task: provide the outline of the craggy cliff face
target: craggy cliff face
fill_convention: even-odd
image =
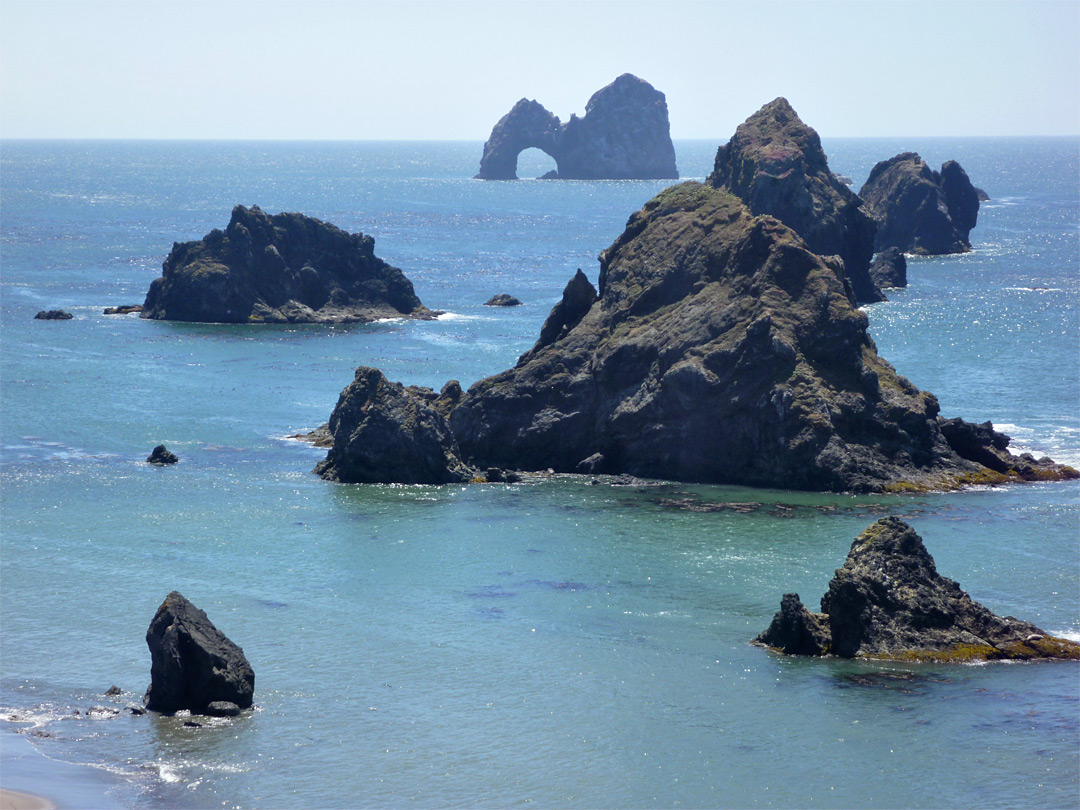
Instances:
[[[678,179],[665,96],[647,82],[629,74],[624,74],[589,98],[583,119],[573,115],[566,125],[535,100],[521,99],[495,126],[484,148],[478,179],[499,180],[516,179],[517,156],[526,148],[537,147],[554,158],[558,168],[548,179]]]
[[[433,317],[422,305],[405,274],[374,256],[374,240],[368,235],[347,233],[337,227],[300,214],[284,213],[270,216],[257,207],[235,206],[225,232],[216,229],[199,241],[175,243],[163,266],[163,275],[151,284],[140,317],[154,319],[227,323],[342,322],[373,320],[382,317]]]
[[[775,217],[799,234],[811,250],[823,256],[837,255],[841,257],[858,301],[868,303],[884,300],[869,277],[869,269],[874,249],[875,225],[859,198],[830,171],[818,134],[801,120],[785,99],[778,98],[763,107],[738,127],[732,139],[718,150],[714,170],[707,182],[739,197],[755,215],[767,214]]]
[[[684,480],[832,490],[876,491],[906,482],[944,486],[977,469],[951,452],[936,424],[938,405],[933,395],[920,392],[879,357],[838,269],[810,251],[796,233],[771,217],[755,217],[733,196],[705,185],[690,182],[664,191],[631,217],[623,235],[602,254],[599,299],[569,328],[554,329],[512,369],[473,385],[450,417],[464,457],[488,466],[573,471],[588,458],[587,469]]]

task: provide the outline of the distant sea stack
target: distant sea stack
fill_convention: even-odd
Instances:
[[[917,153],[907,152],[876,164],[859,194],[878,226],[874,249],[880,251],[894,247],[905,253],[932,255],[964,253],[970,251],[969,233],[976,226],[979,207],[979,193],[957,161],[947,161],[939,172],[932,170]]]
[[[843,260],[845,273],[852,286],[857,302],[868,303],[883,301],[884,297],[871,280],[869,269],[874,250],[875,223],[860,200],[837,175],[830,171],[818,134],[801,120],[785,98],[778,98],[764,106],[739,126],[730,141],[718,149],[713,172],[706,182],[740,197],[754,215],[768,214],[775,217],[800,235],[810,250],[822,256],[837,255]]]
[[[527,148],[538,148],[556,160],[557,170],[544,176],[548,179],[678,179],[665,95],[645,81],[630,74],[623,74],[589,98],[583,119],[574,115],[564,124],[535,100],[521,99],[494,127],[485,145],[477,180],[515,180],[518,155]]]
[[[942,662],[1049,659],[1080,659],[1080,644],[1051,636],[1034,625],[1012,617],[999,617],[965,593],[956,582],[940,575],[920,536],[902,520],[891,516],[877,521],[854,540],[844,565],[837,571],[821,601],[821,613],[812,613],[803,606],[797,594],[785,594],[771,625],[754,642],[791,655],[835,655],[839,657]]]
[[[140,317],[153,319],[221,323],[334,323],[367,322],[383,318],[433,318],[440,314],[424,308],[405,275],[374,255],[374,238],[360,234],[350,234],[330,224],[296,213],[267,214],[256,206],[249,208],[237,205],[225,231],[214,229],[200,241],[175,243],[163,266],[163,275],[151,284]]]
[[[966,484],[1078,477],[1080,473],[1047,460],[1007,454],[1008,437],[966,421],[944,433],[936,397],[918,389],[878,356],[839,259],[815,255],[796,233],[772,216],[754,216],[737,197],[708,185],[687,182],[663,191],[630,218],[624,233],[601,255],[598,291],[579,269],[545,322],[536,344],[510,369],[473,385],[466,393],[412,390],[389,386],[364,370],[360,396],[342,396],[332,418],[336,444],[321,473],[348,468],[357,454],[367,454],[364,468],[392,467],[392,457],[402,455],[391,440],[346,441],[363,424],[390,425],[379,415],[390,409],[409,434],[445,415],[451,431],[422,431],[423,457],[437,451],[433,469],[456,469],[455,479],[464,481],[467,467],[633,475],[674,480],[815,490],[904,492],[955,488]],[[373,457],[371,448],[392,448],[385,462]]]

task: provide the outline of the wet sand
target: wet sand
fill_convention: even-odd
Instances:
[[[44,798],[34,795],[0,788],[0,810],[54,810],[54,805]]]

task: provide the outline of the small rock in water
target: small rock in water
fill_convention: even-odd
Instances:
[[[238,716],[241,712],[240,707],[235,703],[228,701],[213,701],[207,705],[204,711],[205,715],[217,717],[227,717]]]
[[[113,685],[103,694],[110,697],[115,696],[122,694],[122,690],[117,686]]]
[[[73,319],[73,315],[68,312],[60,310],[50,310],[46,311],[39,311],[34,317],[35,319],[42,320],[68,320]]]
[[[512,307],[521,306],[522,302],[517,298],[507,294],[499,294],[494,296],[485,303],[485,306],[504,307]]]
[[[115,315],[137,313],[141,313],[143,309],[141,305],[120,305],[122,306],[108,307],[103,310],[103,314],[108,315]]]
[[[150,455],[146,460],[148,463],[161,466],[178,463],[178,456],[167,450],[166,446],[162,444],[155,447]]]

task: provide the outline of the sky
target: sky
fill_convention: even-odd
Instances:
[[[494,2],[343,2],[328,0],[0,0],[0,138],[57,138],[380,140],[485,140],[497,120],[521,97],[536,99],[563,120],[583,110],[592,93],[629,71],[666,93],[673,139],[727,139],[742,120],[776,96],[786,96],[801,117],[825,136],[939,136],[1080,135],[1080,0],[787,0],[609,2],[517,0]]]

